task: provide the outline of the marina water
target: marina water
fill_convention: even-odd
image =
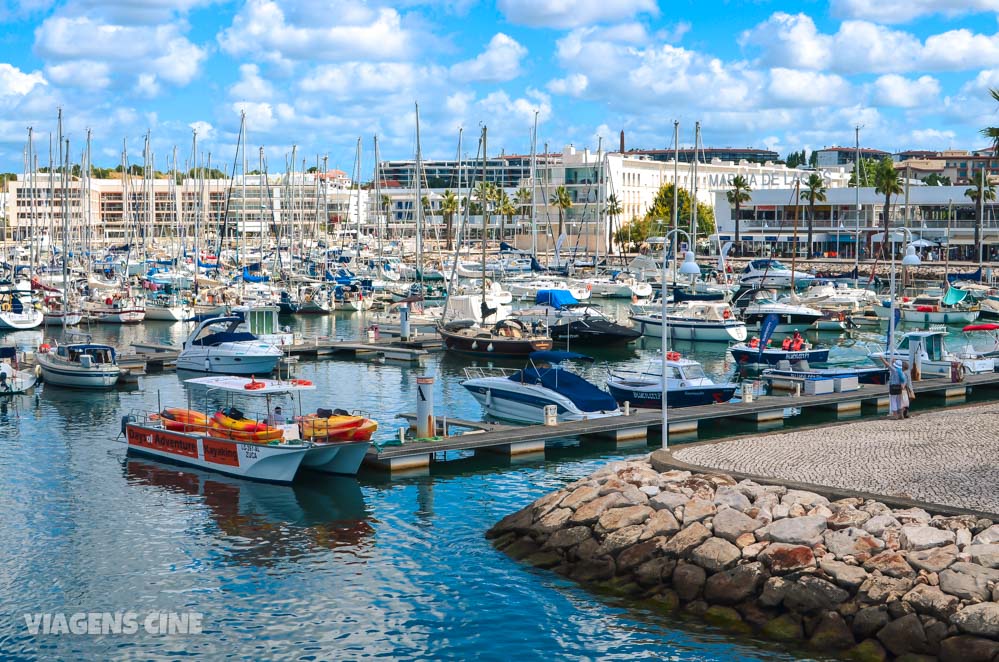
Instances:
[[[91,393],[47,387],[40,394],[0,400],[0,541],[0,656],[4,659],[216,656],[317,659],[389,658],[512,659],[627,659],[668,656],[672,659],[794,659],[771,643],[732,638],[698,623],[585,590],[551,573],[528,568],[493,550],[482,534],[501,517],[615,459],[640,453],[577,446],[572,440],[548,450],[545,459],[517,463],[497,457],[456,454],[433,466],[430,477],[394,478],[364,471],[355,479],[311,475],[291,486],[260,484],[128,457],[119,436],[121,416],[132,410],[186,404],[188,392],[176,373],[143,376],[138,387]],[[415,376],[435,373],[437,414],[480,420],[480,408],[458,383],[467,360],[436,354],[423,367],[368,361],[304,361],[297,366],[297,376],[315,381],[319,389],[302,399],[305,410],[326,406],[366,410],[383,425],[375,439],[390,440],[402,424],[394,415],[415,409]],[[30,635],[24,614],[123,611],[201,613],[203,633],[188,635]],[[633,347],[596,352],[597,362],[581,371],[600,385],[609,366],[644,368],[656,355],[660,341],[646,338]],[[141,326],[93,328],[95,337],[125,349],[133,341],[180,342],[184,326],[148,322]],[[365,323],[361,314],[291,321],[301,334],[358,337]],[[735,370],[722,345],[675,348],[702,361],[708,373],[719,379]],[[862,342],[837,350],[833,358],[860,360],[866,353]],[[26,342],[40,334],[28,333],[4,338]],[[626,307],[607,306],[620,318]]]

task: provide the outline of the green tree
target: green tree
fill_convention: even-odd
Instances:
[[[557,208],[558,212],[558,231],[556,238],[561,237],[564,232],[564,215],[565,211],[571,208],[573,203],[569,193],[565,186],[558,186],[550,197],[549,204]]]
[[[807,229],[807,244],[809,257],[811,255],[812,249],[813,236],[815,213],[815,202],[826,202],[826,193],[827,189],[823,177],[817,173],[812,173],[805,183],[805,189],[800,195],[809,202],[809,213]]]
[[[673,183],[668,183],[661,186],[643,218],[635,217],[615,233],[614,238],[619,245],[639,246],[648,236],[664,235],[672,221]],[[715,232],[715,220],[712,206],[697,202],[697,234],[706,236]],[[679,206],[678,222],[682,229],[689,228],[692,208],[691,195],[686,189],[680,188],[677,195]]]
[[[788,154],[785,158],[785,163],[788,168],[795,168],[803,164],[800,158],[799,153],[795,151]]]
[[[881,259],[885,258],[889,242],[889,220],[891,196],[900,194],[903,190],[902,182],[891,158],[886,156],[875,165],[872,175],[875,192],[886,196],[883,208],[883,236],[881,246]]]
[[[980,130],[980,133],[991,141],[994,156],[999,156],[999,127],[987,127]],[[999,89],[991,88],[989,90],[990,95],[994,101],[999,102]]]
[[[506,222],[512,222],[518,208],[506,192],[499,188],[499,195],[497,203],[497,211],[500,215],[501,219],[500,232],[500,240],[505,239],[506,233]]]
[[[608,196],[606,203],[606,215],[610,218],[611,226],[611,233],[612,240],[616,235],[617,229],[617,225],[616,221],[623,212],[623,208],[615,193]],[[613,240],[610,247],[613,248]],[[619,254],[620,252],[620,245],[619,247]]]
[[[736,175],[731,182],[731,189],[725,193],[729,204],[734,206],[735,220],[735,242],[737,246],[740,245],[740,217],[741,205],[751,199],[751,189],[746,179],[743,175]]]
[[[10,172],[0,173],[0,191],[8,191],[8,182],[17,180],[18,174]]]
[[[869,187],[873,185],[872,181],[873,173],[877,167],[878,160],[862,157],[860,161],[860,183],[861,187]],[[855,163],[854,170],[851,175],[848,185],[850,187],[855,187],[857,179],[857,168]]]
[[[981,239],[983,218],[983,214],[977,213],[977,209],[979,201],[988,202],[994,202],[996,199],[996,194],[993,184],[986,178],[983,186],[983,178],[980,174],[972,182],[973,186],[965,191],[965,196],[971,199],[976,207],[976,221],[974,239],[974,244],[977,248]]]
[[[809,166],[814,168],[818,167],[818,156],[816,151],[812,151],[809,157],[808,162]],[[803,153],[804,155],[804,150]]]
[[[533,194],[531,190],[525,187],[521,187],[514,193],[514,202],[518,207],[518,208],[522,223],[526,218],[526,217],[531,211],[533,200]]]
[[[938,173],[932,173],[920,179],[929,186],[951,186],[951,180],[949,176],[943,176]]]
[[[443,192],[440,204],[440,212],[444,215],[445,221],[446,249],[450,251],[453,247],[453,222],[454,216],[459,210],[459,200],[455,193],[448,188]]]

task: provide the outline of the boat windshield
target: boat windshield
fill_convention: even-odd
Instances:
[[[689,365],[684,367],[684,377],[689,380],[705,378],[705,374],[701,365]]]
[[[776,260],[772,260],[770,263],[769,268],[772,271],[788,271],[789,269],[784,265],[780,262]]]

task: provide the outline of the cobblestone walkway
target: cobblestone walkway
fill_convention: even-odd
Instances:
[[[983,405],[918,414],[915,418],[897,421],[884,418],[804,431],[775,433],[677,450],[673,456],[685,463],[728,471],[735,471],[776,479],[796,481],[999,513],[999,405]]]

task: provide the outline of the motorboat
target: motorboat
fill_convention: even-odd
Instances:
[[[746,323],[737,319],[728,303],[705,301],[686,301],[672,305],[667,311],[666,320],[670,337],[679,340],[722,342],[741,342],[747,339]],[[629,318],[637,324],[642,336],[663,337],[662,310],[639,315],[633,315]]]
[[[465,354],[514,358],[526,358],[533,352],[552,349],[554,341],[547,335],[536,331],[522,321],[515,319],[505,319],[491,325],[477,323],[470,320],[459,320],[439,325],[438,331],[447,350]]]
[[[506,280],[506,287],[514,299],[529,301],[535,300],[539,291],[544,290],[567,290],[577,301],[583,301],[589,299],[591,295],[590,290],[584,285],[571,285],[562,280],[548,278],[533,278],[525,280]]]
[[[150,456],[180,464],[261,481],[288,483],[294,480],[302,463],[315,446],[298,436],[298,426],[264,423],[249,418],[230,405],[212,414],[189,409],[169,408],[154,413],[135,411],[124,417],[122,427],[130,453]],[[186,380],[187,384],[223,393],[230,404],[236,396],[264,397],[269,401],[270,397],[289,393],[288,385],[272,380],[238,380],[211,377]]]
[[[816,281],[803,292],[796,294],[793,299],[784,302],[787,302],[821,308],[853,312],[862,310],[869,306],[880,303],[879,297],[873,290],[851,287],[846,283],[820,282]]]
[[[44,319],[42,311],[37,309],[32,300],[30,289],[24,290],[16,288],[9,284],[0,288],[0,330],[25,330],[40,327]]]
[[[645,299],[651,297],[653,293],[652,287],[649,283],[635,278],[624,273],[619,273],[611,276],[582,278],[577,280],[572,284],[580,286],[589,291],[592,297],[608,298]]]
[[[999,356],[999,324],[993,323],[980,323],[965,326],[962,330],[970,342],[972,337],[979,337],[986,336],[984,348],[980,343],[976,350],[985,356]]]
[[[749,290],[736,297],[735,304],[740,316],[749,328],[759,331],[761,323],[771,314],[778,316],[777,333],[787,333],[806,330],[823,316],[823,312],[807,305],[781,302],[776,301],[768,290]]]
[[[0,347],[0,396],[24,393],[32,388],[36,383],[37,379],[34,373],[29,370],[20,369],[20,357],[16,347],[10,346]]]
[[[108,345],[93,343],[89,336],[85,336],[85,342],[58,344],[54,347],[47,344],[40,345],[35,355],[35,361],[40,369],[42,378],[46,384],[71,388],[98,389],[112,388],[118,382],[121,374],[117,361],[116,349]]]
[[[802,340],[799,346],[786,349],[781,347],[759,346],[759,339],[753,338],[749,343],[738,343],[729,347],[730,352],[737,363],[744,364],[777,364],[781,361],[787,361],[791,363],[802,361],[810,363],[824,363],[828,361],[830,351],[828,347],[816,347],[806,341]]]
[[[124,295],[118,293],[112,294],[108,293],[105,297],[94,300],[85,300],[81,309],[86,319],[92,322],[110,324],[134,324],[144,321],[146,314],[145,302],[140,298]]]
[[[704,373],[703,366],[693,359],[685,358],[678,352],[667,352],[665,358],[666,372],[667,408],[695,406],[726,402],[734,396],[738,385],[730,382],[716,383]],[[644,408],[662,408],[663,374],[663,358],[652,360],[645,371],[613,370],[606,381],[609,391],[619,403],[629,402],[630,406]]]
[[[866,365],[850,366],[833,366],[822,368],[810,367],[807,362],[800,361],[793,365],[786,361],[780,361],[775,367],[764,370],[761,374],[763,380],[769,382],[772,391],[795,392],[805,381],[823,379],[842,380],[856,377],[857,384],[865,384],[882,385],[887,383],[888,377],[888,368],[883,366],[870,366]]]
[[[606,317],[597,306],[581,303],[566,290],[542,290],[537,294],[534,307],[514,311],[511,316],[526,323],[546,325],[554,343],[559,346],[577,343],[581,344],[602,345],[627,343],[641,337],[641,333],[634,328],[622,325]]]
[[[176,363],[178,369],[236,375],[265,375],[273,371],[283,356],[283,350],[271,343],[265,342],[253,333],[239,329],[245,322],[241,316],[210,318],[200,322],[184,342]]]
[[[973,374],[995,372],[995,358],[984,355],[973,348],[969,342],[957,352],[949,351],[944,341],[949,332],[939,329],[903,332],[891,352],[884,351],[871,353],[869,357],[883,361],[893,362],[897,360],[908,361],[915,374],[938,376],[951,378],[955,367],[960,366],[959,370]]]
[[[540,351],[530,354],[528,366],[520,370],[505,368],[465,367],[466,378],[461,383],[482,406],[486,414],[495,418],[521,423],[534,424],[545,422],[545,407],[555,406],[558,421],[563,422],[603,418],[622,414],[615,399],[609,394],[578,375],[560,366],[561,362],[567,360],[593,360],[588,357],[571,352]]]
[[[904,298],[894,306],[900,311],[901,321],[922,324],[970,324],[978,319],[981,306],[965,303],[969,296],[969,291],[951,287],[943,296],[923,294],[910,299]],[[883,319],[889,318],[891,301],[877,303],[874,308]]]
[[[242,317],[244,323],[239,327],[239,331],[252,334],[261,342],[277,346],[293,345],[296,341],[290,327],[281,325],[279,318],[280,309],[278,305],[255,303],[257,304],[246,304],[232,307],[232,313]]]
[[[739,278],[742,286],[786,288],[809,282],[815,278],[814,274],[798,271],[793,271],[776,259],[758,259],[750,261]]]

